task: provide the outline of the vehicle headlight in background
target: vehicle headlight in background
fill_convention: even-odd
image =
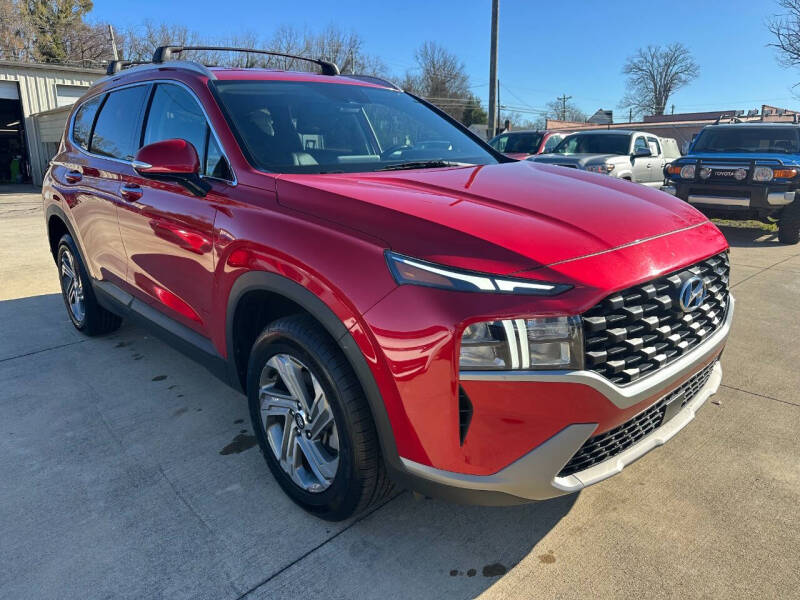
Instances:
[[[615,165],[607,163],[603,164],[595,165],[589,165],[586,167],[586,171],[592,172],[596,173],[607,174],[614,170]]]
[[[761,182],[773,180],[773,171],[770,167],[760,166],[756,166],[753,172],[753,180]]]
[[[692,164],[689,165],[684,165],[680,170],[680,177],[684,179],[695,179],[696,166]]]
[[[583,368],[583,338],[580,318],[576,316],[559,316],[474,323],[465,329],[462,336],[460,355],[460,370],[575,370]]]
[[[386,251],[387,264],[396,282],[401,285],[406,284],[458,291],[481,292],[507,294],[552,296],[570,289],[571,285],[528,279],[505,277],[458,269],[404,256],[390,251]]]

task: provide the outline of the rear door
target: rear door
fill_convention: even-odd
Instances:
[[[177,183],[144,178],[131,169],[123,177],[120,188],[127,198],[119,212],[120,227],[128,258],[128,282],[138,297],[169,317],[209,338],[208,324],[213,288],[213,236],[217,201],[224,201],[226,192],[233,179],[229,166],[199,102],[188,88],[176,83],[158,82],[153,89],[141,134],[140,146],[167,139],[183,139],[194,145],[201,162],[201,173],[213,187],[206,197],[197,197]]]
[[[118,223],[118,208],[122,201],[119,192],[122,173],[128,168],[136,147],[135,140],[150,85],[136,85],[101,94],[87,100],[76,111],[65,146],[66,151],[55,158],[51,172],[54,180],[54,187],[63,197],[72,215],[88,270],[94,279],[110,281],[124,287],[126,276],[127,257],[122,241]]]
[[[652,158],[650,170],[650,177],[649,181],[653,186],[663,184],[664,178],[663,170],[665,166],[665,162],[663,150],[661,142],[657,136],[647,136],[646,140],[653,155]]]

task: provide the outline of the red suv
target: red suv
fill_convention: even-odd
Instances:
[[[396,484],[433,496],[487,504],[506,504],[572,493],[614,474],[679,431],[721,383],[719,360],[732,320],[727,244],[719,230],[691,206],[662,192],[578,170],[507,159],[435,107],[380,80],[338,74],[335,65],[317,60],[323,74],[260,69],[210,68],[174,57],[182,48],[160,47],[152,63],[118,71],[118,64],[75,105],[43,189],[47,228],[69,315],[76,328],[91,336],[113,331],[124,318],[141,321],[248,396],[252,424],[268,466],[286,493],[302,507],[326,519],[344,519],[386,496]]]

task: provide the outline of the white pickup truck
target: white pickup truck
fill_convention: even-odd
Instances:
[[[677,142],[671,138],[661,138],[651,133],[639,131],[602,129],[577,132],[567,135],[551,153],[534,156],[528,160],[601,173],[654,187],[660,187],[664,181],[664,168],[667,163],[680,157]]]

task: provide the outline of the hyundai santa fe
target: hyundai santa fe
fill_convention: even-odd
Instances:
[[[150,64],[127,67],[119,62],[75,105],[43,188],[47,228],[69,318],[78,330],[93,336],[117,330],[123,318],[143,323],[247,396],[252,425],[267,465],[285,492],[301,507],[328,520],[344,519],[385,498],[396,486],[455,501],[500,505],[549,498],[578,491],[613,475],[681,430],[721,383],[720,358],[735,307],[728,290],[729,254],[722,233],[692,206],[666,193],[596,174],[505,158],[434,106],[383,81],[340,73],[333,63],[312,60],[322,73],[208,67],[181,57],[186,48],[161,47]]]

